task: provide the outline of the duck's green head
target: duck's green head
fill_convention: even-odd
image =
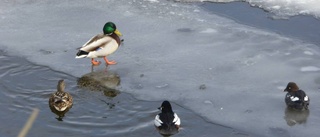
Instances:
[[[110,34],[114,33],[118,35],[118,36],[122,36],[122,34],[117,30],[116,25],[112,22],[108,22],[104,25],[103,30],[104,34],[110,35]]]

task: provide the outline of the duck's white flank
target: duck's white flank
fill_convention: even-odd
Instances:
[[[293,101],[298,101],[300,99],[297,97],[292,96],[289,98]]]
[[[155,126],[159,127],[159,125],[160,127],[163,122],[160,120],[159,115],[156,115],[154,122]],[[176,125],[180,125],[181,123],[180,119],[176,113],[174,113],[174,117],[173,121],[175,124]]]
[[[175,122],[175,125],[180,125],[181,123],[180,119],[176,113],[174,113],[174,117],[173,122]]]
[[[118,48],[118,43],[112,37],[108,36],[104,36],[104,37],[98,39],[94,41],[92,40],[96,37],[91,38],[86,44],[84,44],[80,50],[85,51],[90,53],[87,55],[82,56],[78,56],[75,58],[85,58],[83,57],[91,58],[104,57],[109,55],[115,52]]]
[[[154,122],[155,126],[158,127],[162,125],[160,124],[164,123],[160,120],[159,115],[156,115]]]

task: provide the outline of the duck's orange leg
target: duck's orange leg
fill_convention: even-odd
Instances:
[[[99,61],[97,61],[92,58],[91,61],[92,65],[96,66],[101,64],[101,62]]]
[[[105,56],[104,59],[107,65],[113,65],[118,63],[114,61],[109,61]]]

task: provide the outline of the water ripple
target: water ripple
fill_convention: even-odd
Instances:
[[[44,136],[48,137],[65,136],[71,136],[82,137],[93,136],[126,137],[131,136],[135,137],[146,136],[161,136],[154,127],[153,122],[155,115],[159,113],[158,107],[160,106],[160,101],[155,102],[142,101],[135,99],[131,95],[123,93],[113,97],[107,96],[104,92],[98,91],[91,91],[85,88],[80,88],[77,84],[77,78],[71,76],[67,74],[56,72],[49,68],[32,64],[21,58],[5,56],[0,56],[0,60],[2,64],[0,67],[0,89],[3,89],[0,93],[0,122],[6,125],[0,124],[0,136],[13,137],[17,135],[22,127],[34,108],[38,108],[40,112],[33,126],[29,132],[28,136]],[[175,136],[200,136],[209,136],[217,132],[223,135],[237,136],[231,135],[234,131],[232,128],[224,127],[207,122],[192,112],[181,107],[175,104],[172,104],[176,111],[182,119],[182,124],[183,130]],[[65,79],[66,85],[66,90],[74,97],[74,105],[62,120],[58,121],[55,114],[50,111],[48,104],[48,99],[52,93],[56,92],[57,81],[60,79]],[[203,125],[201,128],[197,125]]]

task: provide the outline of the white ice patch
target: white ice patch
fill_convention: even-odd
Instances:
[[[304,51],[304,54],[309,55],[313,55],[315,54],[310,51]]]
[[[279,86],[276,88],[283,91],[285,88],[286,87],[280,86]]]
[[[285,18],[284,16],[288,16],[303,15],[311,15],[320,18],[320,1],[318,0],[243,0],[248,3],[252,6],[258,7],[263,9],[272,13],[274,13],[280,17]],[[216,2],[220,2],[224,3],[229,2],[239,1],[241,0],[204,0],[206,1]],[[199,2],[205,1],[203,0],[178,0],[176,1],[189,2]]]
[[[159,1],[157,0],[146,0],[152,3],[159,3]]]
[[[204,30],[199,33],[217,33],[217,30],[210,28],[208,28]]]
[[[305,66],[307,67],[302,67],[300,70],[303,72],[312,72],[319,71],[320,69],[320,68],[313,66]]]
[[[209,100],[205,100],[204,103],[207,104],[214,104]]]
[[[292,54],[288,52],[283,55],[287,55],[287,56]]]
[[[275,10],[278,10],[282,7],[278,5],[273,6],[271,8]]]
[[[169,84],[164,84],[156,86],[156,88],[165,88],[169,86]]]

